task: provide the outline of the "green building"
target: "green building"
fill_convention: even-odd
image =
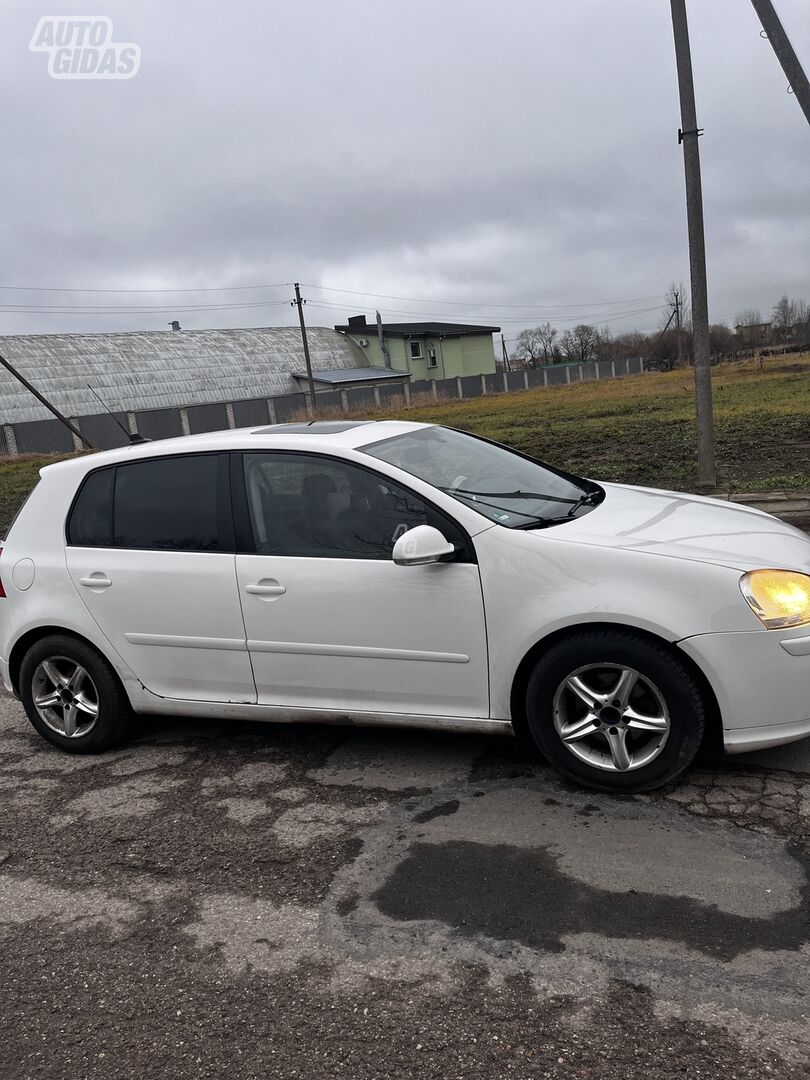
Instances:
[[[406,323],[367,323],[365,315],[350,317],[347,324],[335,326],[336,330],[347,335],[361,348],[372,366],[410,372],[414,381],[429,379],[442,379],[469,375],[495,373],[496,365],[492,334],[500,332],[500,327],[438,322]]]

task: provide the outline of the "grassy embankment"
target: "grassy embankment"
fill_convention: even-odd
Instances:
[[[560,466],[594,478],[689,490],[695,486],[694,394],[691,370],[595,382],[464,400],[430,403],[409,410],[381,411],[373,415],[436,422],[466,429],[508,444]],[[810,354],[769,359],[761,371],[753,361],[714,369],[714,392],[718,466],[718,491],[810,490]],[[0,537],[35,480],[39,467],[60,457],[0,458]]]

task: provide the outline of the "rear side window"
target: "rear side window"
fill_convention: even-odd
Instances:
[[[198,455],[150,460],[117,467],[114,494],[113,535],[115,547],[170,550],[207,551],[221,550],[218,517],[218,455]]]
[[[112,500],[114,469],[110,468],[98,471],[89,475],[82,486],[71,513],[68,525],[68,543],[75,546],[112,546]]]
[[[88,476],[79,492],[69,518],[67,530],[68,543],[75,546],[103,546],[149,550],[212,551],[234,550],[223,508],[226,460],[215,453],[158,458],[101,470]]]

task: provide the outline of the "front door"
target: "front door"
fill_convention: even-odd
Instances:
[[[228,455],[196,454],[146,460],[104,469],[87,476],[68,521],[67,568],[78,592],[101,631],[148,690],[163,697],[218,702],[254,703],[256,696],[237,587],[232,525],[227,485]]]
[[[487,654],[482,589],[471,543],[455,522],[388,478],[346,461],[303,453],[268,452],[243,455],[247,504],[256,554],[237,554],[237,577],[259,703],[341,712],[378,712],[460,717],[488,717]],[[397,567],[390,558],[394,542],[407,529],[428,522],[461,548],[457,561],[418,567]]]

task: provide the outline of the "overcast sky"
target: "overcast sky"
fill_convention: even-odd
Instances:
[[[140,44],[143,59],[137,77],[126,81],[59,81],[48,78],[48,56],[28,50],[38,18],[59,8],[2,0],[2,213],[0,217],[0,333],[166,328],[173,316],[186,328],[290,324],[290,281],[306,283],[308,323],[327,326],[378,306],[390,322],[428,316],[501,325],[510,335],[547,317],[562,330],[577,320],[650,329],[658,323],[667,284],[688,278],[682,155],[676,139],[679,118],[669,0],[364,0],[100,1],[88,9],[112,17],[115,39]],[[810,300],[810,132],[748,0],[689,0],[689,12],[701,139],[712,321],[730,321],[740,308],[768,310],[783,292]],[[806,69],[810,69],[809,0],[777,0],[778,10]],[[102,293],[17,291],[7,286],[85,289],[219,289],[223,291]],[[115,314],[46,313],[41,307],[166,308]],[[284,285],[280,288],[225,291],[223,286]]]

